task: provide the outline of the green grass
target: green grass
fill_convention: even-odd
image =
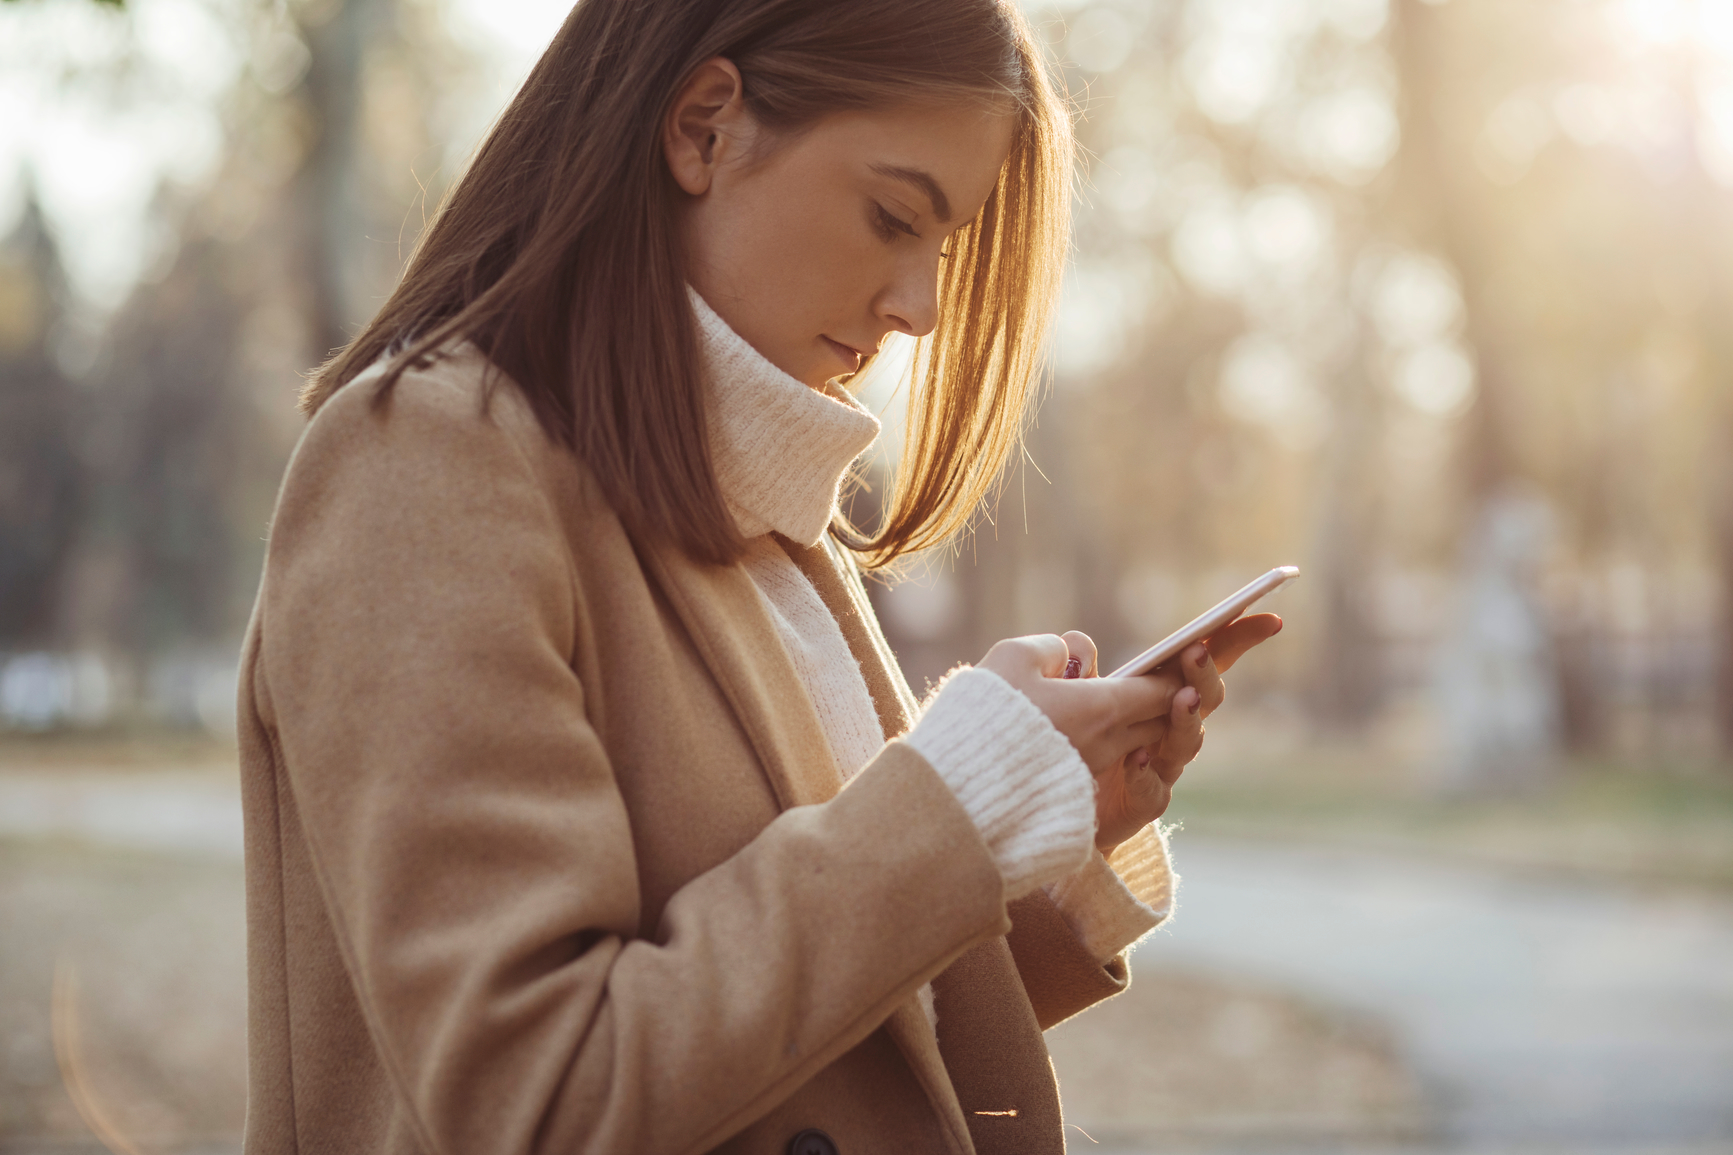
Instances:
[[[1581,761],[1558,766],[1545,780],[1520,792],[1483,796],[1444,796],[1428,793],[1396,758],[1380,762],[1363,751],[1306,750],[1276,762],[1260,759],[1202,767],[1182,780],[1168,817],[1193,834],[1330,844],[1450,857],[1508,868],[1643,884],[1677,885],[1733,892],[1733,768],[1711,763],[1638,765],[1611,760]]]
[[[42,771],[63,768],[148,771],[170,769],[205,768],[235,764],[238,755],[235,743],[197,731],[162,728],[115,726],[92,731],[58,730],[36,733],[13,730],[0,731],[0,773],[12,770]]]

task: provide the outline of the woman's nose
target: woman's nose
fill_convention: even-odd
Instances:
[[[936,327],[938,307],[938,261],[908,262],[880,296],[878,313],[895,330],[916,337],[923,337]]]

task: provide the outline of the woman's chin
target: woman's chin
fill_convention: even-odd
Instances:
[[[825,391],[830,383],[840,378],[846,378],[855,371],[853,367],[842,367],[836,357],[825,357],[822,362],[808,366],[805,371],[790,374],[807,386],[821,392]]]

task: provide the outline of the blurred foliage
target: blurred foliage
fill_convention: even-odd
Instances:
[[[49,626],[61,576],[81,512],[84,486],[73,449],[72,388],[51,358],[45,336],[60,311],[64,288],[51,237],[32,204],[14,234],[0,246],[0,636],[36,644],[51,640]]]
[[[1559,684],[1538,706],[1560,743],[1582,748],[1703,735],[1708,718],[1733,719],[1726,693],[1728,601],[1733,282],[1733,21],[1721,4],[1371,0],[1217,0],[1189,3],[1055,5],[1036,16],[1067,65],[1089,168],[1078,219],[1076,264],[1060,326],[1055,396],[1041,416],[1033,453],[1056,492],[1028,506],[1041,538],[1021,564],[1032,575],[1059,556],[1090,557],[1065,581],[1076,616],[1113,648],[1132,649],[1270,564],[1296,561],[1306,570],[1290,630],[1251,673],[1304,698],[1316,718],[1354,725],[1438,684],[1437,647],[1481,612],[1464,602],[1493,510],[1520,506],[1531,538],[1510,579],[1531,592],[1542,637],[1519,676]]]
[[[0,11],[0,88],[29,101],[63,142],[21,157],[23,218],[0,255],[0,564],[0,726],[156,719],[222,728],[233,698],[234,645],[253,599],[276,485],[302,424],[294,405],[303,374],[356,331],[395,279],[432,197],[475,133],[475,64],[431,3],[361,0],[269,6],[242,0],[153,0],[110,14],[81,3],[51,1]],[[67,651],[77,659],[47,660],[30,650]]]
[[[1511,694],[1448,695],[1447,682],[1532,687],[1523,759],[1569,751],[1708,748],[1733,720],[1733,477],[1733,339],[1725,320],[1733,308],[1733,18],[1711,0],[1030,0],[1079,107],[1084,159],[1074,260],[1055,339],[1054,390],[1031,432],[1029,456],[980,532],[918,583],[876,595],[915,685],[1009,633],[1082,626],[1110,659],[1145,643],[1272,563],[1302,564],[1282,640],[1235,674],[1236,694],[1304,713],[1317,728],[1361,729],[1422,699],[1458,711],[1445,733],[1522,723],[1477,716]],[[5,362],[1,404],[29,395],[26,441],[62,464],[27,471],[47,499],[0,496],[0,582],[36,582],[0,644],[150,653],[232,645],[249,605],[275,482],[301,424],[292,407],[299,376],[362,325],[392,284],[425,216],[509,90],[474,30],[554,22],[559,12],[449,0],[135,0],[117,13],[77,0],[4,7],[0,78],[25,83],[66,141],[34,158],[43,219],[76,291],[52,288],[48,265],[0,290],[53,305],[27,315],[42,374]],[[104,184],[131,188],[141,242],[114,244],[115,200],[93,210]]]

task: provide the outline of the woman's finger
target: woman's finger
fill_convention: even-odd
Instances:
[[[1054,678],[1063,677],[1070,652],[1065,640],[1054,634],[1030,635],[1020,640],[1027,642],[1037,659],[1039,671],[1045,677]]]
[[[1218,673],[1225,673],[1249,650],[1282,630],[1283,622],[1277,615],[1265,613],[1240,618],[1204,641],[1211,654]]]
[[[1111,678],[1098,680],[1099,689],[1110,695],[1112,717],[1132,723],[1150,720],[1164,721],[1170,711],[1173,697],[1184,685],[1182,674],[1170,668],[1162,667],[1148,674],[1127,678]]]
[[[1067,643],[1057,635],[1045,634],[1007,639],[996,643],[978,665],[1007,677],[1013,685],[1020,685],[1022,675],[1031,674],[1052,678],[1062,677],[1069,655]]]
[[[1171,785],[1201,750],[1203,735],[1202,699],[1195,687],[1189,686],[1175,694],[1167,734],[1153,767],[1163,781]]]
[[[1154,751],[1161,747],[1170,734],[1171,724],[1169,717],[1161,717],[1140,722],[1127,726],[1119,745],[1129,752],[1144,746]]]
[[[1227,691],[1208,648],[1200,643],[1190,647],[1179,658],[1180,671],[1188,685],[1196,690],[1200,696],[1202,716],[1206,717],[1222,705]]]
[[[1080,631],[1073,630],[1061,635],[1068,648],[1068,661],[1064,677],[1094,677],[1098,675],[1098,656],[1096,646],[1088,635]]]

